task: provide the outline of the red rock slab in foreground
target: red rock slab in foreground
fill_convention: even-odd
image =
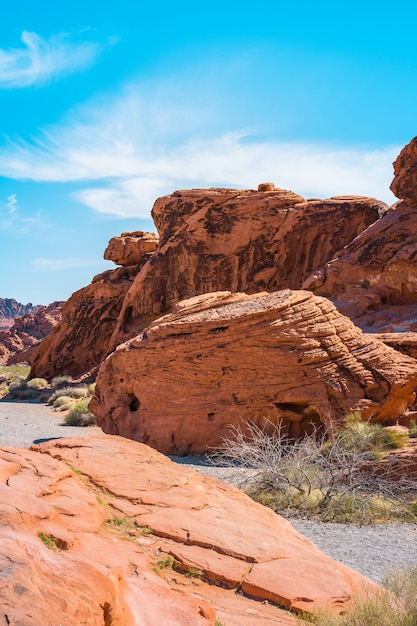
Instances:
[[[307,539],[295,531],[289,522],[249,498],[239,490],[174,463],[147,446],[118,437],[94,435],[89,437],[48,442],[35,447],[39,452],[55,459],[58,467],[73,468],[83,475],[82,489],[98,494],[107,504],[120,518],[128,520],[130,527],[152,529],[152,533],[130,541],[118,541],[116,535],[110,536],[118,551],[117,557],[109,553],[108,537],[102,529],[85,533],[74,533],[74,544],[64,554],[101,566],[101,572],[111,567],[113,580],[117,577],[129,582],[132,592],[136,584],[143,591],[145,565],[139,568],[137,559],[149,559],[153,555],[153,566],[168,554],[173,554],[184,572],[193,567],[202,571],[203,580],[182,579],[180,574],[170,571],[164,577],[175,580],[174,589],[190,598],[195,597],[216,609],[220,622],[222,617],[220,607],[232,598],[243,625],[254,623],[244,618],[250,601],[235,592],[246,587],[248,595],[256,599],[267,599],[296,611],[303,610],[312,612],[325,605],[338,611],[347,605],[352,597],[376,589],[375,585],[359,574],[323,554]],[[50,496],[48,503],[55,515],[61,515],[69,533],[73,522],[67,511],[63,514],[54,508],[54,500]],[[277,611],[277,624],[292,624],[291,614]],[[126,565],[127,552],[129,561],[143,575],[138,579]],[[217,585],[226,583],[230,590],[221,589],[216,600]],[[172,595],[172,602],[179,602],[177,593],[168,588]],[[169,601],[166,592],[161,598],[161,606]],[[37,468],[36,453],[32,453],[32,465]],[[254,607],[261,612],[262,604],[254,603]],[[268,612],[264,620],[260,619],[259,624],[267,623]],[[74,514],[78,503],[74,498]]]
[[[222,444],[223,439],[231,435],[230,426],[243,426],[249,420],[263,426],[280,423],[284,432],[297,438],[313,426],[330,428],[353,410],[361,410],[364,418],[382,422],[394,422],[414,400],[417,383],[417,362],[363,333],[347,318],[341,315],[330,301],[315,296],[309,292],[284,290],[276,293],[251,295],[220,292],[197,297],[178,304],[173,313],[156,320],[141,335],[118,347],[101,366],[97,380],[96,394],[89,405],[104,432],[122,435],[148,444],[167,454],[203,453]]]

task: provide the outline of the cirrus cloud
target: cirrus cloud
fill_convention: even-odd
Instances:
[[[36,33],[23,31],[21,39],[24,46],[20,48],[14,48],[6,50],[0,48],[0,88],[19,88],[43,84],[57,75],[67,74],[87,68],[93,64],[101,49],[99,44],[87,41],[75,43],[71,42],[66,34],[55,35],[46,40]]]

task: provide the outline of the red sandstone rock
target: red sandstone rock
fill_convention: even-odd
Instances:
[[[165,453],[204,453],[208,448],[218,446],[230,432],[230,425],[240,425],[249,420],[259,424],[282,422],[285,430],[295,437],[311,429],[311,424],[330,426],[353,410],[361,410],[364,418],[382,422],[394,422],[414,400],[417,381],[417,362],[362,333],[327,300],[314,296],[310,292],[286,290],[270,294],[245,295],[226,292],[208,294],[179,303],[172,313],[155,321],[139,336],[121,345],[103,363],[98,374],[96,392],[89,406],[103,430],[147,443]]]
[[[152,248],[154,235],[145,232],[141,237],[137,232],[130,236],[125,232],[122,237],[116,237],[109,242],[108,250],[112,250],[116,260],[123,263],[123,267],[106,271],[94,277],[92,284],[74,293],[62,308],[62,322],[44,341],[33,355],[31,377],[45,377],[50,379],[57,374],[81,375],[96,367],[105,357],[108,351],[110,338],[114,329],[125,296],[134,278],[152,253],[143,250]],[[124,264],[129,259],[137,258],[137,251],[143,252],[140,261],[129,265]]]
[[[314,274],[304,283],[304,288],[310,289],[318,295],[323,295],[332,299],[340,311],[352,318],[363,328],[377,329],[381,332],[395,330],[389,320],[393,316],[399,317],[398,326],[403,330],[417,329],[417,316],[415,307],[417,303],[417,244],[415,235],[417,228],[417,209],[402,202],[396,205],[377,222],[369,227],[345,248],[344,254],[327,263],[325,267]],[[404,305],[408,305],[408,309],[404,309]],[[398,304],[400,309],[396,311]]]
[[[171,309],[179,300],[199,294],[225,289],[252,293],[264,290],[271,291],[286,287],[299,288],[303,280],[316,268],[321,266],[387,209],[386,205],[372,198],[358,197],[343,197],[319,201],[307,201],[293,192],[276,188],[268,182],[262,191],[219,189],[180,191],[157,200],[152,213],[160,238],[155,251],[157,236],[147,233],[126,233],[111,240],[104,256],[129,269],[129,285],[115,270],[105,273],[89,287],[73,295],[65,306],[62,326],[39,350],[33,364],[32,375],[50,378],[59,372],[80,375],[98,364],[120,343],[138,334],[148,325],[150,320]],[[105,326],[97,322],[98,318],[106,319]],[[143,253],[138,265],[124,265],[136,262]],[[331,223],[332,237],[327,235]]]
[[[353,598],[377,587],[358,573],[326,556],[282,518],[249,498],[239,490],[175,464],[147,446],[116,437],[96,435],[90,437],[46,442],[29,451],[12,448],[0,450],[0,540],[1,544],[0,611],[13,624],[63,626],[86,623],[126,626],[160,624],[171,626],[214,624],[215,619],[233,626],[295,626],[294,614],[254,601],[269,598],[272,603],[281,603],[296,612],[306,609],[310,614],[323,606],[343,610]],[[166,554],[174,554],[176,571],[164,568]],[[202,578],[190,578],[181,574],[194,567],[200,570]],[[40,534],[51,539],[57,549],[52,551],[43,542]],[[217,586],[226,583],[227,589]]]
[[[0,332],[0,364],[4,365],[23,362],[30,362],[34,350],[41,340],[46,337],[61,320],[61,315],[60,310],[63,302],[54,302],[48,306],[40,307],[35,307],[37,311],[28,313],[21,317],[17,317],[9,330],[4,330]]]
[[[396,204],[378,221],[370,226],[345,248],[343,252],[309,277],[304,283],[303,287],[332,299],[340,311],[352,318],[361,328],[370,332],[394,332],[417,331],[417,242],[416,238],[417,226],[417,136],[403,149],[394,164],[394,179],[391,186],[392,191],[403,201]]]
[[[142,231],[136,231],[129,233],[122,233],[120,237],[115,237],[110,240],[104,254],[104,259],[113,261],[117,265],[132,265],[140,263],[145,254],[151,254],[156,250],[158,243],[158,236],[153,233],[146,233]]]
[[[404,147],[394,163],[394,179],[390,187],[396,197],[402,200],[406,200],[410,204],[417,205],[417,137],[415,137]]]

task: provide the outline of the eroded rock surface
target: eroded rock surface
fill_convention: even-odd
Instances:
[[[122,263],[122,267],[112,270],[108,270],[96,276],[90,285],[74,293],[62,307],[62,322],[43,342],[33,355],[31,377],[41,376],[51,379],[54,375],[63,374],[78,376],[95,368],[107,354],[109,346],[109,340],[114,330],[125,296],[135,277],[151,254],[155,246],[154,235],[147,233],[134,233],[130,235],[125,233],[120,237],[113,238],[109,243],[106,258],[113,258]],[[135,260],[130,265],[127,260]]]
[[[13,448],[0,449],[0,539],[2,548],[0,558],[0,613],[5,623],[48,626],[81,624],[127,626],[158,624],[174,626],[215,624],[216,619],[231,626],[295,626],[294,612],[305,611],[310,613],[325,605],[339,612],[355,597],[376,589],[375,585],[349,568],[327,557],[283,519],[250,499],[238,490],[175,464],[148,447],[120,438],[101,435],[78,439],[67,439],[41,444],[31,451]],[[294,613],[255,601],[257,599],[286,607]]]
[[[156,200],[152,213],[160,237],[149,233],[124,233],[110,241],[104,257],[124,266],[119,270],[107,271],[90,285],[72,296],[63,309],[63,323],[56,333],[43,344],[34,361],[32,375],[49,378],[59,373],[80,375],[95,366],[120,343],[138,334],[156,317],[170,310],[180,300],[196,295],[225,289],[235,292],[275,291],[284,287],[299,288],[303,280],[327,261],[387,209],[385,204],[372,198],[350,196],[308,201],[291,191],[279,189],[269,183],[261,186],[263,191],[224,189],[200,189],[178,192]],[[332,236],[327,235],[331,227]]]
[[[330,426],[353,410],[361,410],[364,418],[386,423],[394,422],[414,400],[417,381],[417,362],[362,333],[327,300],[305,291],[284,291],[251,295],[223,292],[209,294],[178,303],[173,313],[154,321],[142,334],[120,346],[101,366],[97,380],[96,394],[89,405],[104,432],[122,435],[148,444],[167,454],[204,453],[208,448],[219,446],[223,438],[230,435],[230,425],[243,425],[248,419],[262,426],[267,421],[283,424],[283,431],[296,438],[313,427]]]
[[[396,204],[378,221],[370,226],[345,248],[344,253],[329,262],[305,281],[304,288],[311,289],[314,293],[331,298],[340,311],[352,318],[361,328],[370,332],[396,332],[417,331],[417,138],[414,138],[402,151],[394,164],[394,179],[390,188],[402,201]]]

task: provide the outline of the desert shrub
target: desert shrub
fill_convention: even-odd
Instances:
[[[377,448],[373,429],[370,437],[368,430],[356,429],[353,437],[351,424],[333,434],[331,440],[317,433],[294,442],[283,436],[280,427],[267,423],[268,432],[252,423],[246,423],[244,432],[239,428],[232,429],[232,437],[224,440],[220,453],[223,464],[240,468],[238,483],[253,499],[281,513],[311,517],[316,516],[324,521],[370,523],[378,521],[416,519],[413,503],[417,490],[417,485],[407,478],[407,471],[403,476],[393,478],[389,462],[377,476],[371,473],[373,454]],[[363,442],[368,439],[368,446]]]
[[[362,420],[360,412],[353,412],[346,417],[345,422],[345,426],[337,432],[336,436],[339,446],[356,455],[360,454],[367,459],[378,458],[385,452],[403,447],[407,444],[408,438],[407,434],[388,428],[384,427],[380,424],[375,424]]]
[[[59,398],[63,396],[70,398],[78,399],[85,398],[88,394],[88,388],[84,386],[80,387],[70,387],[66,386],[53,392],[49,398],[47,403],[54,405],[55,401]]]
[[[42,378],[35,378],[27,382],[27,386],[32,389],[39,390],[43,390],[47,388],[48,386],[48,382],[46,379]]]
[[[417,425],[416,420],[412,420],[410,421],[409,432],[409,437],[412,438],[417,438]]]
[[[24,379],[18,378],[10,383],[9,388],[9,394],[13,399],[28,400],[37,398],[38,396],[37,390],[29,387],[28,382]]]
[[[84,386],[80,386],[82,387],[76,387],[72,389],[71,396],[72,398],[79,399],[86,398],[88,394],[88,388]]]
[[[64,395],[60,395],[62,396],[57,397],[53,403],[52,405],[54,409],[65,410],[67,409],[61,408],[65,406],[71,407],[74,403],[71,397]]]
[[[95,424],[95,419],[93,415],[88,408],[88,401],[84,400],[81,400],[74,405],[70,410],[65,419],[65,423],[69,425],[76,426],[89,426]]]
[[[417,626],[417,567],[411,567],[404,570],[396,570],[387,576],[383,582],[383,587],[377,593],[352,603],[347,612],[339,616],[322,610],[312,618],[305,618],[320,626]]]
[[[72,377],[68,375],[61,375],[53,377],[53,378],[51,382],[52,387],[57,388],[55,389],[60,389],[66,386],[70,383],[72,382]]]

